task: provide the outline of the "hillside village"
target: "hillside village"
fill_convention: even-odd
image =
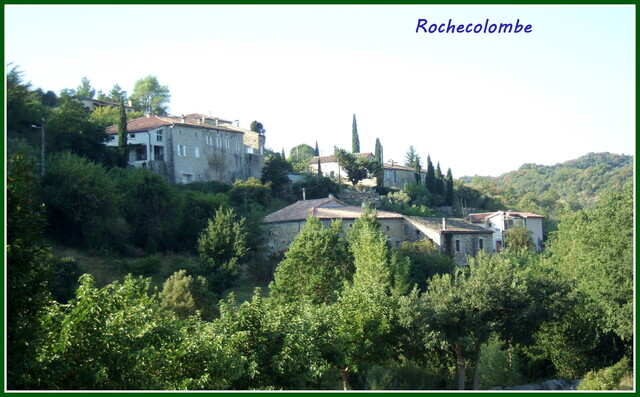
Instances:
[[[457,179],[410,146],[403,161],[385,159],[379,138],[373,152],[362,152],[354,114],[351,150],[337,149],[327,157],[305,142],[282,153],[269,148],[265,127],[257,119],[246,129],[237,121],[202,114],[168,115],[168,87],[159,86],[160,99],[146,102],[136,89],[130,97],[118,87],[96,96],[86,77],[77,89],[53,93],[31,88],[15,67],[7,76],[7,200],[6,204],[7,390],[448,390],[512,388],[585,390],[634,388],[634,257],[633,156],[597,152],[552,167],[529,164],[500,177],[466,177]]]

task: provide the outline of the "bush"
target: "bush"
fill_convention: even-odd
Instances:
[[[479,372],[480,388],[485,390],[495,387],[504,387],[521,384],[526,382],[522,374],[521,367],[521,363],[518,355],[511,353],[507,350],[504,350],[504,345],[497,337],[493,337],[483,346],[481,358],[479,364]]]
[[[626,357],[622,357],[624,358],[611,367],[604,368],[598,371],[591,371],[587,373],[582,381],[578,386],[578,390],[621,390],[621,383],[626,376],[632,373],[632,368],[630,360]]]
[[[79,284],[78,280],[82,273],[81,272],[74,258],[70,257],[66,257],[62,258],[52,258],[51,265],[54,275],[52,286],[52,297],[58,302],[63,304],[75,297],[75,292]]]
[[[421,368],[409,361],[402,363],[392,363],[388,366],[373,365],[367,372],[366,379],[366,388],[370,390],[433,390],[442,389],[443,385],[447,381],[434,371],[427,368]]]

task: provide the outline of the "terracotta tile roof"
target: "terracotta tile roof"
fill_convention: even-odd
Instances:
[[[400,170],[414,172],[414,169],[411,167],[404,166],[393,164],[395,165],[387,164],[389,163],[384,163],[383,165],[383,169],[388,170]],[[427,172],[425,169],[421,169],[421,173],[425,173]]]
[[[213,129],[237,133],[243,133],[237,129],[230,126],[223,125],[215,126],[211,124],[198,124],[197,119],[189,119],[185,117],[184,123],[181,117],[171,116],[160,117],[160,116],[153,115],[148,117],[142,117],[130,120],[127,123],[127,132],[142,132],[151,130],[162,126],[177,125],[206,129]],[[112,135],[118,133],[118,125],[113,125],[106,128],[106,133]]]
[[[411,217],[405,217],[430,229],[442,233],[442,232],[449,233],[468,233],[491,234],[493,233],[493,231],[471,223],[462,219],[454,218],[445,218],[446,229],[443,228],[443,218],[430,218],[410,216]]]
[[[302,200],[280,210],[266,216],[265,223],[271,223],[297,221],[306,220],[308,217],[313,216],[323,219],[356,219],[362,216],[362,208],[357,206],[350,206],[335,198],[324,198],[326,199],[306,200]],[[377,211],[377,217],[381,219],[402,218],[401,214],[385,211]]]

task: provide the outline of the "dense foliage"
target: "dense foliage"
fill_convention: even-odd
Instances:
[[[262,215],[283,203],[274,194],[273,181],[287,166],[279,167],[263,181],[252,179],[228,185],[212,182],[173,186],[149,170],[115,168],[108,150],[96,145],[95,124],[64,94],[57,109],[46,107],[54,102],[23,84],[14,68],[7,85],[12,112],[8,121],[13,137],[7,161],[7,285],[7,388],[12,389],[88,390],[413,389],[479,389],[554,378],[585,379],[580,389],[617,389],[630,372],[633,358],[633,264],[634,208],[632,183],[623,184],[627,159],[600,174],[587,158],[571,163],[578,169],[608,176],[608,191],[598,191],[598,200],[582,202],[586,209],[567,204],[544,253],[532,252],[526,233],[514,234],[505,251],[491,255],[480,253],[461,268],[426,240],[391,248],[373,213],[367,212],[350,226],[337,222],[329,226],[311,217],[277,266],[269,291],[256,289],[247,300],[221,294],[234,283],[243,265],[268,263],[261,253],[265,237],[260,228]],[[112,257],[101,266],[132,274],[98,284],[98,274],[80,274],[78,262],[72,257],[53,257],[50,242]],[[38,141],[27,138],[32,119],[51,115],[52,141],[44,175],[40,175]],[[424,204],[426,183],[412,183],[405,191],[388,194],[385,205],[401,205],[421,213],[433,211]],[[458,185],[457,199],[477,200],[487,206],[509,203],[510,195],[486,195],[472,186]],[[306,193],[332,191],[333,186],[317,175],[304,182]],[[531,191],[520,198],[525,210],[537,202],[566,204],[557,192],[538,202]],[[162,269],[170,252],[189,252],[195,260],[177,260]],[[77,90],[93,95],[87,78]],[[433,165],[433,176],[443,177]]]

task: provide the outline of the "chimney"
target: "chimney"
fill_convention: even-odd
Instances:
[[[181,117],[181,123],[185,123],[185,118],[184,113]]]
[[[205,123],[205,116],[203,115],[201,119],[203,126]]]
[[[447,229],[446,220],[447,219],[443,217],[442,220],[442,227],[443,231],[446,231]]]
[[[334,197],[333,194],[329,193],[328,196],[328,198],[333,198]]]

